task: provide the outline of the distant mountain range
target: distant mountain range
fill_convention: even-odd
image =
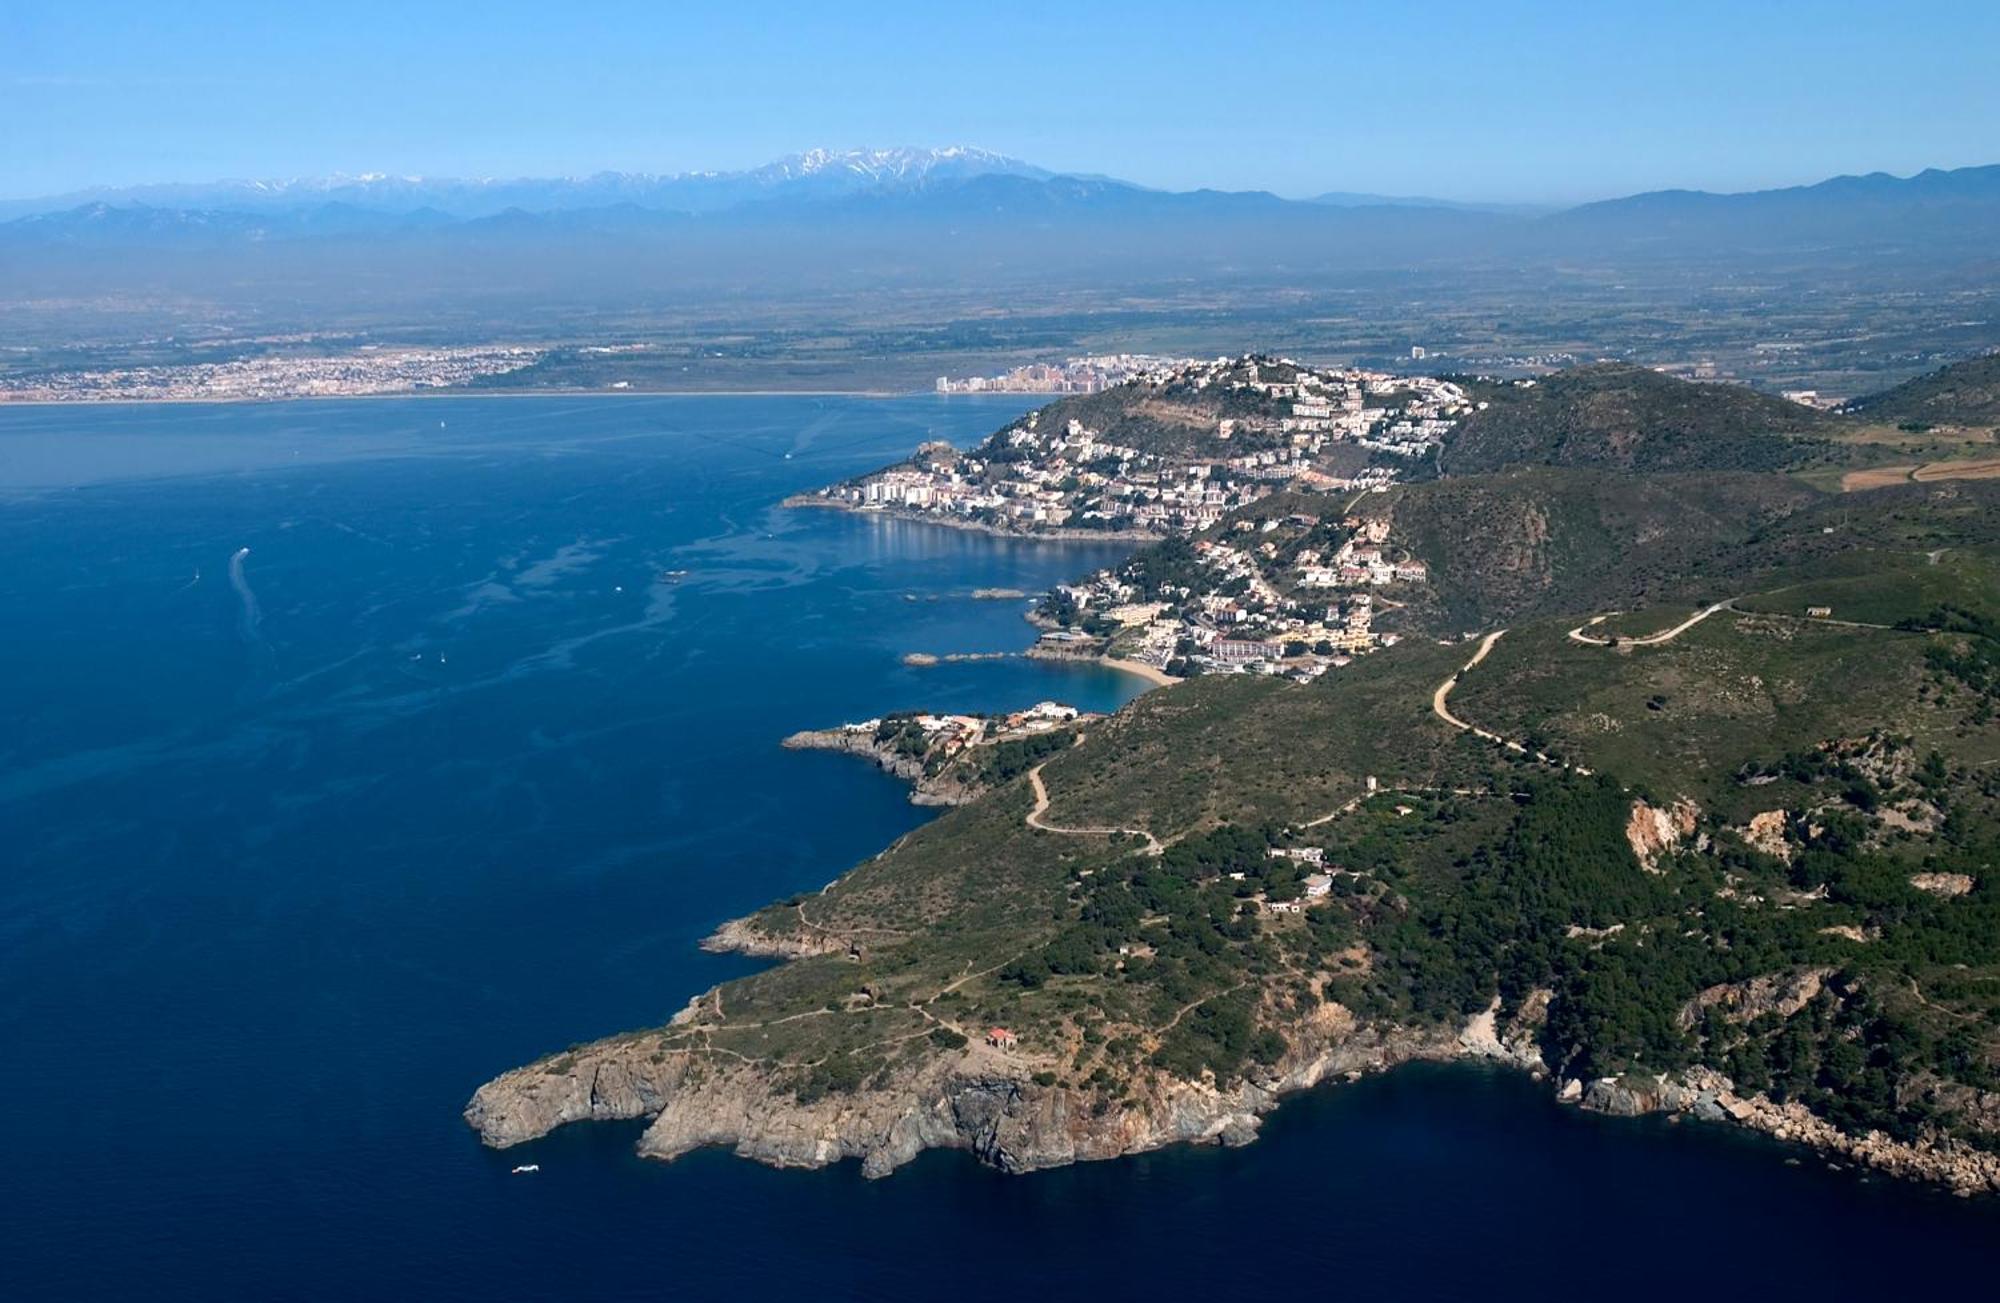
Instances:
[[[142,293],[241,302],[427,304],[527,304],[557,295],[576,303],[949,285],[1016,294],[1025,286],[1090,288],[1198,280],[1306,284],[1332,274],[1394,270],[1570,268],[1583,259],[1605,269],[1664,264],[1760,274],[1840,268],[1893,276],[1920,266],[1954,275],[1992,263],[2000,242],[2000,166],[1837,178],[1816,185],[1734,194],[1663,190],[1554,212],[1338,192],[1296,201],[1260,191],[1162,191],[1104,177],[1062,174],[985,150],[955,148],[811,151],[747,171],[507,180],[369,176],[100,190],[0,205],[0,294],[39,300]]]
[[[41,198],[0,201],[0,220],[101,206],[281,213],[333,204],[367,211],[398,214],[427,210],[466,220],[513,210],[551,212],[627,205],[680,213],[707,213],[758,201],[828,199],[864,191],[889,192],[989,175],[1047,179],[1053,172],[978,148],[959,146],[939,149],[900,148],[835,151],[815,148],[750,170],[661,174],[602,172],[583,177],[498,179],[430,178],[377,173],[280,180],[232,180],[94,189]]]
[[[1550,223],[1567,235],[1607,234],[1623,238],[1665,241],[1721,241],[1736,245],[1880,244],[1901,245],[1941,238],[1991,238],[2000,209],[2000,164],[1949,170],[1930,169],[1904,179],[1884,173],[1836,177],[1817,184],[1735,194],[1671,189],[1583,205],[1552,216]]]
[[[1392,207],[1437,208],[1527,216],[1536,216],[1559,211],[1562,204],[1508,203],[1448,200],[1428,197],[1382,195],[1363,192],[1333,191],[1314,196],[1310,202],[1335,207]]]
[[[197,215],[178,220],[193,227],[270,234],[381,226],[384,216],[423,227],[514,214],[538,215],[620,209],[693,216],[771,205],[783,210],[862,198],[876,215],[893,208],[940,211],[1012,207],[1276,211],[1281,208],[1402,208],[1474,213],[1531,226],[1536,218],[1573,235],[1593,231],[1640,235],[1741,234],[1747,229],[1791,226],[1862,237],[1909,215],[1987,218],[2000,202],[2000,165],[1923,172],[1904,179],[1883,173],[1837,177],[1814,185],[1738,193],[1667,189],[1572,207],[1487,203],[1338,191],[1290,201],[1265,192],[1161,191],[1106,177],[1062,174],[980,148],[953,148],[815,149],[748,170],[662,174],[602,172],[582,177],[494,179],[438,178],[373,174],[280,180],[233,180],[94,189],[38,198],[0,200],[0,224],[41,216],[51,232],[68,226],[104,228],[106,210],[132,211],[123,231],[164,233],[177,223],[156,211]]]

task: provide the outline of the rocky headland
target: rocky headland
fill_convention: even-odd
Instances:
[[[1280,675],[1206,673],[1101,718],[893,715],[789,740],[861,756],[952,808],[825,886],[722,927],[708,945],[785,961],[714,988],[664,1026],[610,1038],[509,1071],[478,1089],[464,1115],[489,1145],[519,1145],[573,1120],[646,1119],[640,1152],[663,1159],[715,1144],[778,1166],[817,1166],[851,1158],[879,1177],[927,1148],[958,1148],[1009,1172],[1196,1142],[1245,1143],[1286,1094],[1409,1062],[1475,1059],[1540,1076],[1559,1101],[1614,1116],[1662,1114],[1748,1129],[1850,1163],[1971,1193],[2000,1193],[2000,1053],[1992,985],[2000,971],[2000,788],[1990,776],[2000,704],[2000,489],[1969,482],[1822,505],[1786,474],[1695,463],[1681,476],[1631,474],[1634,440],[1654,439],[1665,467],[1702,453],[1710,391],[1695,385],[1631,418],[1584,401],[1630,379],[1596,374],[1575,385],[1480,393],[1493,406],[1550,404],[1619,466],[1548,464],[1401,486],[1391,507],[1435,597],[1403,605],[1413,635],[1298,683]],[[1301,493],[1226,507],[1208,539],[1150,549],[1114,601],[1205,593],[1193,618],[1238,630],[1244,609],[1201,589],[1201,544],[1243,536],[1229,557],[1346,545],[1374,525],[1353,499]],[[921,499],[959,455],[932,449],[873,492],[847,485],[849,503]],[[1103,657],[1099,636],[1047,639],[1057,654]],[[1274,578],[1243,560],[1237,597]],[[1612,645],[1578,630],[1636,629]],[[1498,432],[1531,436],[1539,417]]]
[[[534,1139],[575,1121],[651,1119],[637,1146],[642,1155],[669,1160],[703,1146],[727,1146],[740,1156],[782,1167],[817,1167],[857,1158],[866,1176],[884,1177],[928,1148],[960,1149],[1005,1172],[1023,1172],[1081,1161],[1115,1158],[1180,1143],[1248,1144],[1282,1097],[1327,1081],[1351,1079],[1413,1061],[1490,1058],[1536,1068],[1532,1047],[1515,1040],[1483,1042],[1476,1036],[1360,1025],[1339,1005],[1327,1005],[1278,1064],[1226,1088],[1149,1071],[1133,1081],[1116,1103],[1104,1093],[1037,1081],[1037,1063],[969,1036],[855,1092],[806,1098],[759,1065],[719,1056],[653,1032],[613,1038],[509,1072],[479,1088],[464,1114],[488,1145],[506,1147]],[[680,1030],[714,1024],[716,1003],[712,995],[696,1002],[675,1021]]]
[[[1002,716],[909,713],[791,734],[780,743],[785,749],[833,751],[866,759],[885,773],[911,784],[911,802],[918,805],[949,806],[970,802],[999,781],[1012,777],[1032,759],[1069,745],[1078,730],[1103,716],[1045,701],[1029,709]],[[974,660],[1005,656],[1012,653],[974,653],[958,659]]]
[[[464,1113],[484,1143],[500,1149],[528,1142],[573,1122],[650,1119],[636,1146],[641,1155],[668,1161],[703,1146],[727,1147],[739,1156],[783,1168],[817,1168],[854,1158],[868,1177],[885,1177],[927,1149],[956,1149],[1002,1171],[1015,1173],[1134,1154],[1183,1143],[1245,1145],[1257,1138],[1262,1118],[1291,1094],[1416,1062],[1483,1062],[1550,1080],[1558,1100],[1610,1116],[1673,1115],[1742,1127],[1860,1166],[1944,1186],[1961,1195],[2000,1193],[2000,1155],[1939,1136],[1899,1142],[1876,1131],[1856,1136],[1840,1130],[1796,1103],[1780,1104],[1712,1070],[1582,1081],[1554,1079],[1536,1043],[1546,992],[1501,1027],[1491,1009],[1456,1030],[1364,1023],[1338,1004],[1323,1005],[1275,1064],[1226,1086],[1149,1071],[1137,1075],[1115,1101],[1105,1093],[1052,1082],[1034,1059],[940,1025],[922,1057],[853,1091],[810,1097],[764,1065],[714,1050],[700,1033],[728,1025],[718,990],[693,1000],[667,1030],[614,1037],[512,1070],[479,1087]],[[775,938],[740,919],[722,927],[705,948],[790,959],[847,952],[852,942],[832,935]]]
[[[830,729],[802,730],[786,737],[780,745],[791,750],[826,750],[859,757],[873,764],[883,772],[909,784],[911,788],[910,802],[917,805],[944,806],[960,804],[977,795],[982,789],[967,782],[966,773],[954,765],[930,773],[922,756],[908,754],[875,740],[871,731],[861,731],[847,726]]]

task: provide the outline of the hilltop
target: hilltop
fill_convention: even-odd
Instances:
[[[640,1151],[663,1158],[714,1143],[775,1164],[818,1165],[853,1156],[881,1176],[929,1146],[960,1147],[1007,1171],[1115,1155],[1183,1140],[1246,1141],[1285,1092],[1418,1058],[1487,1057],[1545,1077],[1561,1096],[1607,1112],[1671,1111],[1730,1121],[1962,1190],[2000,1190],[2000,778],[2000,486],[1967,481],[1824,498],[1785,477],[1646,477],[1548,471],[1393,489],[1380,505],[1418,549],[1446,545],[1487,494],[1509,515],[1544,518],[1547,529],[1501,525],[1537,582],[1485,593],[1472,577],[1490,566],[1477,531],[1436,555],[1440,608],[1548,613],[1462,643],[1410,637],[1306,683],[1250,673],[1209,675],[1147,696],[829,885],[724,927],[716,944],[791,960],[698,997],[671,1023],[556,1054],[488,1083],[466,1110],[489,1144],[514,1145],[573,1119],[648,1117]],[[1215,527],[1269,539],[1299,512],[1271,497]],[[1647,560],[1642,540],[1679,527],[1670,562]]]
[[[1855,400],[1845,410],[1871,420],[1932,426],[1977,426],[2000,427],[2000,352],[1949,365],[1885,391]]]
[[[1429,479],[1547,468],[1657,473],[1761,473],[1861,464],[1893,455],[1895,441],[1859,441],[1857,421],[1735,384],[1686,381],[1643,367],[1612,363],[1579,366],[1535,380],[1435,377],[1313,366],[1278,357],[1247,355],[1208,362],[1120,357],[1100,359],[1090,374],[1115,380],[1092,392],[1065,395],[1003,427],[969,451],[927,444],[908,460],[799,499],[1030,532],[1121,529],[1169,533],[1208,529],[1236,510],[1280,490],[1343,493]]]
[[[1824,440],[1837,422],[1822,412],[1737,385],[1685,381],[1642,367],[1608,363],[1577,367],[1534,381],[1472,385],[1468,393],[1486,406],[1463,420],[1441,459],[1447,473],[1466,474],[1523,466],[1586,466],[1632,471],[1741,470],[1768,471],[1789,468],[1828,450]]]
[[[1407,617],[1423,632],[1442,633],[1576,609],[1621,607],[1697,598],[1724,580],[1716,570],[1737,564],[1740,555],[1719,549],[1749,542],[1764,527],[1813,506],[1822,496],[1794,478],[1741,472],[1686,472],[1638,476],[1597,469],[1538,469],[1454,478],[1407,486],[1376,507],[1430,570],[1430,589]]]

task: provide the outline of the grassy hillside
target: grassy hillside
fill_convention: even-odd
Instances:
[[[1739,594],[1863,574],[1887,584],[1939,548],[2000,545],[2000,481],[1904,483],[1863,493],[1821,494],[1791,476],[1728,474],[1632,476],[1589,471],[1536,471],[1412,485],[1370,507],[1391,512],[1397,533],[1431,568],[1430,596],[1414,601],[1407,615],[1415,628],[1450,633],[1558,612],[1597,611],[1679,602],[1691,605]],[[1942,572],[1923,571],[1927,584]]]
[[[1854,400],[1848,411],[1874,421],[1929,426],[1971,426],[2000,427],[2000,352],[1947,366],[1880,393]]]
[[[1534,601],[1567,615],[1513,626],[1455,686],[1452,711],[1527,748],[1522,754],[1455,730],[1432,711],[1432,693],[1468,660],[1469,647],[1413,639],[1305,686],[1252,677],[1209,678],[1148,694],[1038,770],[914,833],[823,891],[773,906],[756,920],[763,932],[809,944],[838,937],[842,953],[798,961],[723,988],[729,1019],[675,1036],[775,1065],[803,1094],[859,1088],[899,1056],[953,1044],[951,1027],[1010,1026],[1038,1077],[1097,1094],[1102,1108],[1134,1107],[1134,1082],[1147,1073],[1231,1081],[1278,1059],[1298,1027],[1339,1016],[1404,1026],[1455,1026],[1496,997],[1565,1075],[1709,1067],[1851,1130],[1953,1135],[2000,1146],[2000,723],[2000,510],[1967,485],[1848,496],[1837,515],[1819,500],[1738,528],[1705,557],[1675,552],[1695,572],[1768,585],[1664,644],[1599,646],[1570,637],[1596,595],[1649,582],[1563,545]],[[1691,501],[1677,485],[1632,500],[1582,474],[1496,480],[1556,516],[1643,510],[1663,526]],[[1332,893],[1296,914],[1261,903],[1298,898],[1304,869],[1269,847],[1319,846],[1337,869]],[[1629,833],[1639,800],[1674,813],[1674,836],[1643,847]],[[1612,626],[1631,636],[1673,627],[1689,610],[1663,601]],[[1759,498],[1726,480],[1702,490],[1717,520]],[[1823,597],[1853,622],[1817,621],[1794,608]],[[1467,507],[1438,488],[1440,521]]]
[[[1726,545],[1746,543],[1764,526],[1811,507],[1821,496],[1789,477],[1740,473],[1629,475],[1597,470],[1547,469],[1451,479],[1410,486],[1386,497],[1379,509],[1390,512],[1396,536],[1431,568],[1429,594],[1415,600],[1409,619],[1437,633],[1477,628],[1549,611],[1605,609],[1699,595],[1723,581],[1717,571],[1735,563]]]
[[[1565,370],[1531,385],[1481,384],[1472,395],[1489,406],[1463,420],[1444,453],[1442,467],[1449,474],[1468,474],[1525,466],[1597,467],[1639,471],[1741,470],[1770,471],[1795,467],[1830,453],[1824,437],[1836,422],[1826,414],[1736,385],[1692,383],[1632,365],[1600,364]]]

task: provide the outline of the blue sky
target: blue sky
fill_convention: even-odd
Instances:
[[[1299,196],[1333,189],[1498,200],[1568,200],[1680,185],[1727,190],[1814,180],[1836,173],[2000,162],[2000,3],[1834,3],[1343,4],[1018,4],[506,3],[309,4],[7,0],[0,7],[0,195],[21,197],[101,184],[370,171],[503,176],[745,167],[810,146],[975,143],[1051,166],[1172,187],[1264,188]]]

